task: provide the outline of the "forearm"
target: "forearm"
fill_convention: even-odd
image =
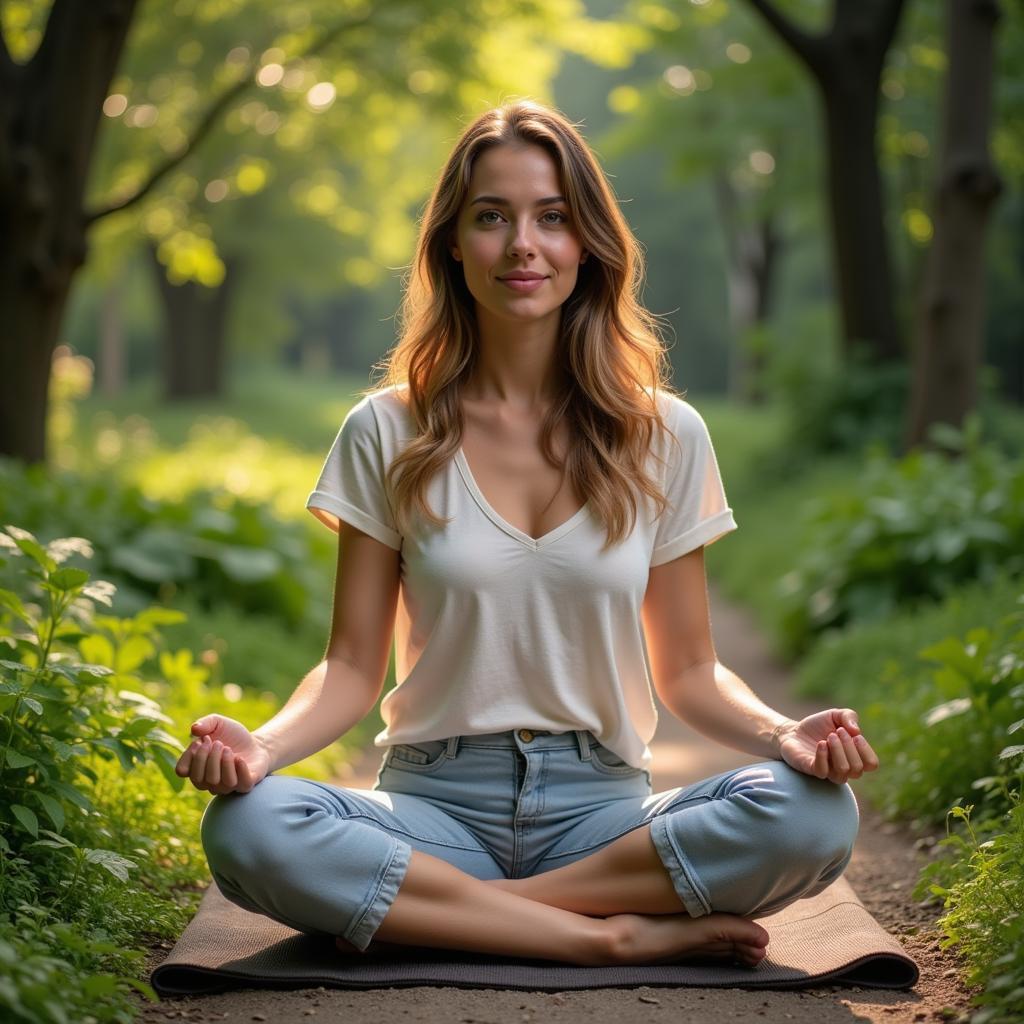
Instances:
[[[270,771],[293,764],[316,753],[336,741],[372,710],[380,690],[347,662],[325,659],[310,671],[300,683],[286,703],[271,719],[253,731],[254,737],[265,746],[270,756]]]
[[[662,697],[663,702],[675,716],[704,735],[729,747],[766,758],[779,759],[776,732],[777,728],[794,720],[764,704],[736,674],[717,661],[708,661],[692,666],[681,675]]]

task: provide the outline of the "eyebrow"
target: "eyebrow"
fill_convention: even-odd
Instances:
[[[472,200],[471,205],[482,203],[488,203],[507,206],[509,205],[509,201],[501,197],[488,195],[481,195]],[[567,202],[564,196],[558,195],[536,200],[535,206],[547,205],[560,202],[564,203]]]

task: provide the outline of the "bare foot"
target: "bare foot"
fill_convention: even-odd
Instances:
[[[761,925],[742,916],[719,912],[695,918],[683,913],[659,915],[639,914],[616,914],[605,918],[618,934],[616,961],[623,964],[652,964],[671,963],[690,958],[706,958],[714,960],[737,961],[754,967],[764,958],[769,938],[768,932]]]

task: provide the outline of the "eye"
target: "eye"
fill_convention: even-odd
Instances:
[[[568,217],[560,211],[554,210],[549,210],[543,215],[546,217],[552,214],[559,219],[556,221],[549,221],[546,223],[567,223]],[[491,214],[496,214],[501,217],[500,211],[492,210],[481,211],[476,220],[481,223],[490,224],[496,223],[493,221],[483,219]]]

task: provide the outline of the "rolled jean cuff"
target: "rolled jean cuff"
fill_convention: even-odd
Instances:
[[[678,847],[668,827],[669,815],[660,815],[651,821],[651,836],[656,849],[669,875],[675,890],[688,913],[693,917],[699,917],[712,912],[710,900],[683,851]]]
[[[390,907],[404,878],[411,857],[412,847],[402,840],[395,839],[395,845],[391,856],[378,879],[374,892],[369,900],[363,913],[342,937],[363,952],[368,948],[373,936]]]

